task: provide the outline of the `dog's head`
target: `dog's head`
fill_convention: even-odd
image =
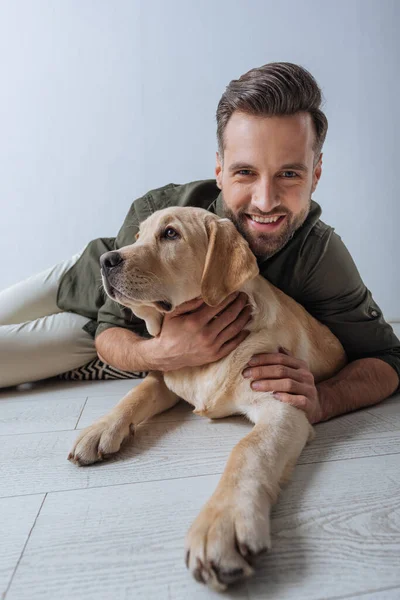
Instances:
[[[136,315],[145,320],[149,333],[154,336],[158,335],[164,314],[174,311],[177,306],[193,298],[202,297],[205,303],[211,306],[219,305],[228,295],[240,289],[245,282],[255,277],[259,272],[256,259],[246,242],[229,219],[223,219],[201,208],[189,207],[173,207],[157,211],[142,222],[134,244],[103,254],[100,258],[102,281],[108,296],[132,310]]]

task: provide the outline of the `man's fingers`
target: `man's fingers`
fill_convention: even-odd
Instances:
[[[211,307],[206,305],[202,297],[197,298],[183,303],[178,306],[169,316],[179,316],[183,314],[188,314],[200,308],[202,310],[200,312],[204,314],[207,320],[206,323],[210,320],[225,308],[237,298],[240,292],[237,292],[230,295],[219,305],[215,307]]]
[[[200,307],[204,304],[204,300],[200,297],[199,297],[183,303],[178,306],[169,316],[179,316],[183,314],[189,313]]]
[[[280,392],[292,394],[305,395],[306,389],[305,384],[300,382],[289,379],[267,380],[263,379],[251,383],[251,388],[257,391],[274,392]]]
[[[281,393],[279,392],[273,395],[282,402],[290,404],[306,412],[307,406],[308,406],[308,402],[307,398],[303,395],[296,395],[285,393]]]
[[[292,379],[299,382],[307,383],[313,380],[312,374],[304,369],[298,368],[293,368],[282,364],[283,365],[276,365],[253,367],[245,369],[246,373],[246,377],[254,380],[263,379],[269,380],[270,379],[274,380],[281,379]]]
[[[204,307],[204,313],[207,317],[209,324],[213,321],[214,317],[216,317],[225,310],[228,306],[232,304],[237,300],[239,304],[240,299],[242,300],[242,304],[244,304],[244,300],[248,297],[243,293],[236,292],[229,295],[220,305],[212,307],[208,306]]]
[[[284,365],[291,368],[298,369],[302,368],[304,369],[308,369],[308,365],[303,361],[292,356],[287,355],[282,353],[267,353],[265,354],[259,354],[252,357],[248,364],[249,367],[265,365],[265,366],[274,365]]]

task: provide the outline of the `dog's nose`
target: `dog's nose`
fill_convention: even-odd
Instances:
[[[116,266],[123,262],[123,257],[116,251],[112,251],[105,254],[100,257],[100,263],[102,268],[106,270]]]

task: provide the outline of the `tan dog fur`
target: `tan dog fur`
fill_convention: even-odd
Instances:
[[[163,373],[151,372],[142,383],[126,395],[110,413],[80,433],[69,456],[76,464],[87,465],[117,451],[136,426],[177,403],[181,398],[193,405],[195,414],[216,418],[237,414],[245,415],[255,426],[232,451],[225,470],[216,490],[187,533],[185,546],[188,567],[196,579],[220,591],[235,581],[254,573],[248,559],[271,546],[269,513],[277,498],[281,484],[288,480],[290,473],[307,441],[315,436],[304,412],[275,398],[273,393],[253,391],[241,372],[255,353],[276,352],[281,345],[307,364],[317,382],[332,376],[345,365],[346,359],[342,346],[329,329],[315,320],[297,303],[260,276],[256,260],[247,243],[228,219],[221,219],[204,209],[189,207],[175,207],[157,211],[141,224],[136,243],[118,250],[125,261],[109,281],[102,281],[110,296],[110,284],[118,288],[115,298],[144,320],[150,335],[157,336],[162,328],[163,312],[155,302],[162,300],[170,302],[173,310],[182,303],[201,296],[209,306],[218,306],[230,293],[241,290],[247,294],[254,318],[246,327],[251,333],[232,353],[215,363]],[[167,226],[172,227],[181,235],[179,240],[160,239]]]

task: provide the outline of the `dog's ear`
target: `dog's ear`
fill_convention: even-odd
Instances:
[[[247,242],[237,230],[233,223],[228,219],[222,219],[218,220],[213,217],[205,216],[205,222],[208,238],[208,246],[201,284],[201,295],[207,305],[214,306],[220,304],[228,295],[239,289],[245,282],[254,278],[259,274],[259,270],[256,259]]]

